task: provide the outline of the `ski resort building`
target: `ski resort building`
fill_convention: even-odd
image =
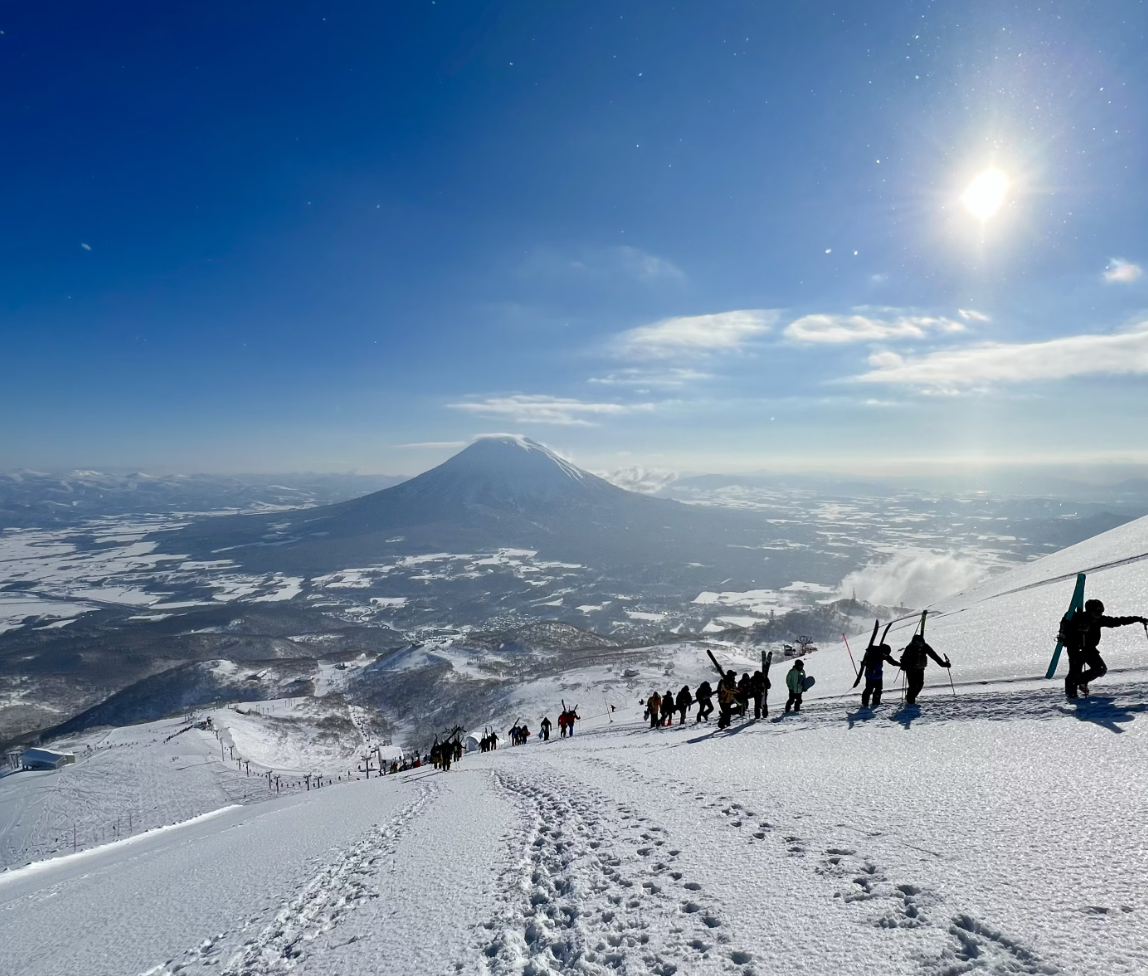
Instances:
[[[71,753],[64,753],[38,748],[28,748],[20,756],[20,767],[25,770],[54,770],[75,762],[75,756]]]

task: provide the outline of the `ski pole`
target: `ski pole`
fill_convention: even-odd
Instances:
[[[847,638],[843,631],[842,636],[854,670],[855,672],[855,678],[858,672],[856,664],[852,656],[849,646]],[[1146,636],[1148,636],[1148,627],[1146,627]]]
[[[952,691],[954,698],[957,697],[955,690],[955,685],[952,678],[951,671],[951,667],[946,669],[949,678]]]

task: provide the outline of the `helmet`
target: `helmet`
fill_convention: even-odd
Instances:
[[[1085,602],[1084,608],[1088,612],[1104,613],[1104,603],[1098,599],[1091,599]]]

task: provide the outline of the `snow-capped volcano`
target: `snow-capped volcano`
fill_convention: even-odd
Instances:
[[[389,498],[429,498],[436,503],[518,508],[539,505],[593,503],[626,492],[576,466],[537,442],[518,435],[485,435],[439,466],[406,482],[390,493]]]
[[[285,514],[209,519],[161,541],[168,551],[191,552],[204,556],[222,551],[243,564],[312,573],[370,564],[385,556],[443,552],[490,552],[506,546],[527,549],[549,559],[591,566],[643,565],[647,567],[720,564],[724,577],[747,573],[753,578],[763,561],[750,553],[774,533],[768,522],[755,514],[695,506],[626,491],[582,469],[528,438],[512,435],[482,437],[444,463],[400,485],[342,503]]]

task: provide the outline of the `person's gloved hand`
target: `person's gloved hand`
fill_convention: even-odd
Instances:
[[[946,657],[944,664],[944,667],[948,669],[949,668],[951,668],[951,661]]]

